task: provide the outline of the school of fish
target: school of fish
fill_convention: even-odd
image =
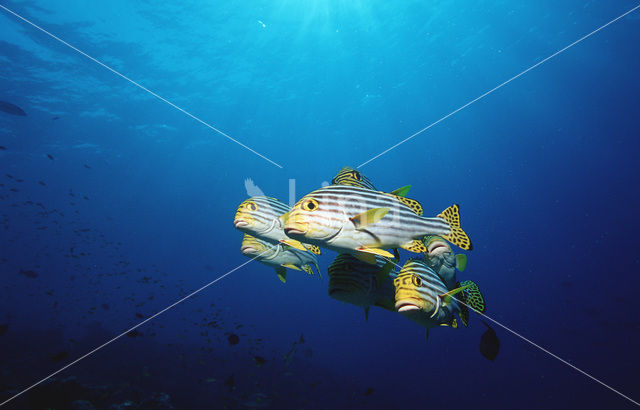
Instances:
[[[464,326],[468,326],[470,309],[483,314],[486,310],[486,304],[477,284],[470,280],[459,282],[456,273],[464,271],[467,264],[467,255],[455,254],[450,244],[468,251],[474,249],[471,240],[461,227],[459,206],[454,204],[433,217],[423,217],[423,206],[417,201],[406,197],[411,186],[405,186],[389,192],[379,191],[367,177],[354,168],[344,166],[332,180],[331,184],[305,195],[292,207],[274,198],[255,195],[238,205],[233,226],[244,233],[241,249],[243,254],[273,268],[281,281],[286,282],[287,269],[302,271],[308,274],[320,273],[317,256],[321,254],[320,248],[336,251],[338,255],[328,267],[329,283],[328,293],[331,298],[363,308],[367,319],[372,305],[395,312],[426,328],[428,338],[430,329],[443,326],[458,328],[458,318]],[[399,249],[416,254],[401,265]]]

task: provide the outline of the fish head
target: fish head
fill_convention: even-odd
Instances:
[[[447,241],[439,236],[431,235],[423,237],[423,241],[427,249],[425,255],[425,259],[431,267],[437,271],[443,264],[449,267],[455,267],[456,262],[455,259],[455,254]]]
[[[304,242],[315,244],[326,242],[340,232],[346,218],[338,201],[334,201],[327,195],[323,195],[320,189],[304,196],[293,206],[286,219],[284,226],[284,232],[289,237]]]
[[[246,256],[251,257],[255,257],[264,253],[270,248],[269,244],[265,241],[255,237],[245,233],[241,245],[241,252]]]
[[[334,178],[332,180],[332,185],[341,185],[354,186],[369,189],[375,190],[376,189],[368,178],[358,171],[358,170],[348,166],[346,166],[341,168]]]
[[[272,198],[255,196],[243,201],[238,207],[234,219],[234,227],[244,232],[259,235],[271,231],[279,222],[279,217],[286,212],[286,205],[282,204],[282,207],[277,206],[276,199]]]
[[[426,279],[420,270],[420,264],[415,260],[409,259],[393,282],[395,290],[395,307],[398,312],[404,315],[414,315],[427,312],[433,312],[436,307],[436,301],[433,295],[433,291],[427,287]]]

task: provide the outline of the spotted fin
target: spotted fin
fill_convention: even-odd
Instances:
[[[456,262],[456,267],[460,272],[464,271],[467,265],[467,256],[464,254],[458,254],[455,256]]]
[[[281,266],[295,270],[297,270],[301,271],[302,269],[299,267],[295,265],[291,264],[282,264]]]
[[[390,193],[397,196],[402,197],[406,197],[411,187],[411,185],[407,185],[392,191]]]
[[[314,273],[311,267],[307,264],[302,266],[302,270],[304,270],[307,274],[311,275],[315,274]]]
[[[303,247],[307,248],[305,249],[317,255],[321,255],[321,251],[319,247],[315,245],[303,244]]]
[[[422,216],[423,212],[423,210],[421,204],[417,201],[416,200],[397,195],[391,194],[394,197],[399,201],[410,208],[413,212],[419,216]]]
[[[363,246],[356,249],[357,251],[377,255],[388,258],[393,259],[394,255],[387,251],[383,249],[373,248]]]
[[[353,217],[350,218],[356,229],[362,229],[377,222],[385,216],[388,212],[390,208],[384,207],[376,208],[370,209]]]
[[[461,320],[461,321],[465,327],[468,327],[469,319],[469,310],[467,306],[463,304],[459,304],[460,310],[458,314]]]
[[[418,240],[414,240],[400,246],[402,248],[408,251],[416,253],[423,253],[427,252],[427,248],[422,241]]]
[[[296,240],[292,239],[281,239],[280,242],[284,244],[288,245],[296,249],[303,251],[307,251],[307,248],[304,247],[302,243]]]
[[[477,311],[481,313],[486,313],[486,304],[484,299],[481,293],[479,288],[475,282],[471,281],[465,281],[460,284],[464,289],[464,301],[468,306]]]
[[[282,283],[286,283],[286,269],[283,267],[282,266],[275,268],[278,277]]]
[[[446,235],[440,235],[445,239],[451,243],[465,250],[472,250],[473,248],[470,238],[467,235],[462,229],[460,223],[459,205],[455,204],[446,209],[437,216],[445,220],[449,224],[451,232]]]

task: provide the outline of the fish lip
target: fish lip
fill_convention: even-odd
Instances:
[[[234,227],[238,229],[243,228],[249,227],[250,225],[248,222],[243,219],[235,219],[234,222]]]
[[[437,250],[439,254],[442,247],[445,252],[447,249],[447,244],[442,241],[438,240],[435,240],[428,245],[427,250],[430,255],[435,253]]]
[[[303,236],[307,231],[308,230],[304,230],[304,231],[295,227],[285,227],[284,230],[285,234],[290,237],[293,236]]]
[[[244,254],[250,254],[258,252],[256,251],[258,250],[254,247],[249,245],[246,245],[241,247],[241,252]]]
[[[396,311],[401,312],[399,313],[420,310],[420,308],[417,304],[410,301],[411,300],[403,299],[405,300],[396,301],[395,306]]]

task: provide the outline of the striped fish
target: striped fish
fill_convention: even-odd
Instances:
[[[235,228],[250,235],[270,241],[283,242],[300,250],[307,249],[316,254],[321,254],[318,246],[304,245],[298,241],[292,240],[285,235],[283,228],[287,213],[291,209],[288,205],[275,198],[263,196],[254,196],[244,201],[238,206],[234,221]]]
[[[241,247],[241,251],[246,257],[254,258],[258,261],[266,265],[274,267],[279,278],[283,283],[286,282],[286,268],[305,271],[309,274],[313,274],[312,266],[315,266],[317,271],[321,275],[318,267],[316,255],[309,251],[301,251],[285,244],[278,242],[261,239],[245,233]]]
[[[428,329],[439,326],[451,326],[457,329],[457,322],[453,314],[458,314],[466,327],[468,323],[468,312],[460,308],[467,305],[483,313],[486,309],[482,296],[476,284],[470,281],[463,282],[455,289],[448,289],[443,281],[437,273],[427,265],[426,261],[415,259],[409,259],[405,264],[398,275],[394,280],[395,292],[395,307],[400,314]],[[456,298],[465,303],[460,304]]]
[[[363,174],[351,167],[347,166],[342,168],[332,180],[332,185],[337,185],[352,186],[377,191],[377,190],[370,180]],[[408,185],[397,189],[391,192],[392,194],[405,197],[411,187],[412,186]]]
[[[417,201],[392,194],[357,187],[332,185],[317,190],[303,197],[290,211],[284,227],[285,234],[293,239],[345,253],[352,253],[370,263],[375,263],[375,259],[362,255],[368,253],[388,257],[394,257],[384,249],[401,247],[409,251],[421,253],[426,251],[424,244],[418,239],[426,235],[438,235],[465,249],[472,249],[469,238],[460,227],[459,209],[457,205],[448,208],[435,218],[422,218],[422,207]]]
[[[339,254],[328,268],[329,278],[329,296],[337,300],[365,308],[365,319],[367,319],[370,306],[378,306],[395,312],[394,299],[395,290],[393,284],[394,275],[390,273],[395,263],[386,261],[383,257],[376,256],[376,264],[372,265],[361,261],[349,254]]]
[[[447,242],[439,236],[428,236],[422,239],[427,249],[425,256],[425,260],[429,266],[440,276],[449,290],[457,287],[456,270],[464,271],[467,263],[467,257],[463,254],[455,254]]]
[[[340,169],[336,175],[332,180],[332,185],[336,185],[353,186],[371,190],[378,191],[373,184],[366,176],[362,174],[357,170],[348,166],[345,166]]]

